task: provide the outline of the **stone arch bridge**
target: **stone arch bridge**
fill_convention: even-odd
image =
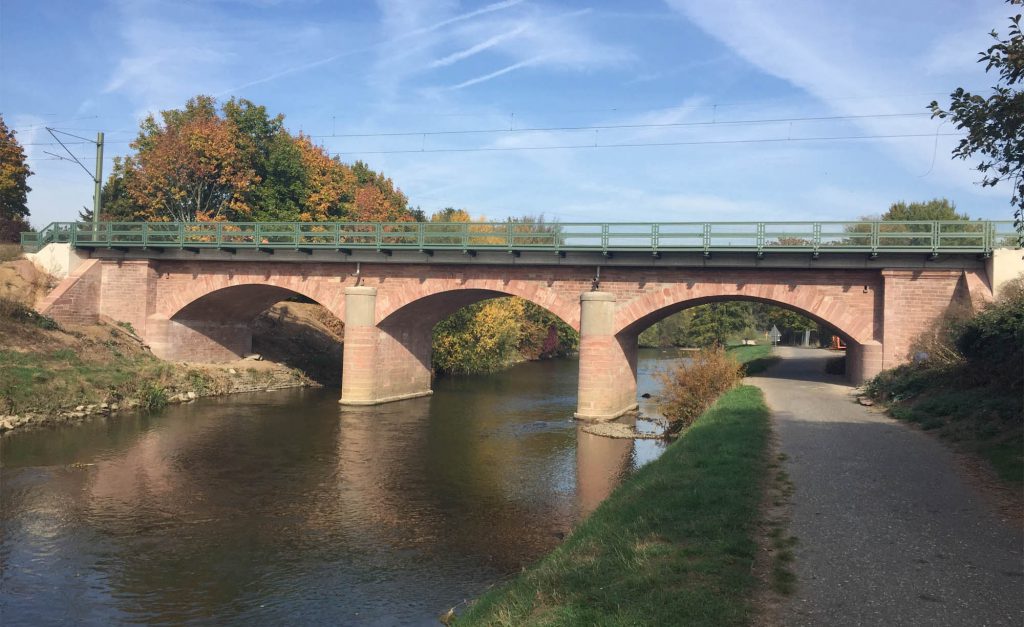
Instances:
[[[41,312],[65,323],[88,323],[107,318],[130,323],[158,357],[173,360],[208,362],[234,360],[251,350],[251,320],[273,304],[298,294],[320,303],[346,324],[341,403],[376,404],[430,394],[432,326],[465,305],[497,296],[515,295],[548,309],[581,333],[578,418],[610,419],[636,407],[637,336],[648,326],[687,307],[722,300],[750,300],[782,306],[834,327],[848,344],[848,373],[854,384],[908,359],[912,339],[951,307],[974,307],[993,297],[994,277],[1005,276],[991,250],[933,250],[815,251],[791,249],[648,250],[636,247],[555,250],[507,247],[382,248],[379,227],[376,247],[333,247],[328,250],[265,246],[188,247],[180,240],[169,245],[87,241],[53,242],[47,249],[65,248],[71,274],[38,306]]]

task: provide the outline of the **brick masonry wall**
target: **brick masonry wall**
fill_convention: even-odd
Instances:
[[[99,319],[99,309],[102,275],[102,268],[99,260],[89,259],[82,263],[47,296],[37,307],[39,312],[52,318],[62,324],[95,324]]]
[[[577,416],[590,419],[611,419],[637,406],[637,344],[635,335],[619,336],[606,335],[590,336],[583,335],[580,341],[579,384]]]
[[[102,288],[99,306],[99,313],[117,321],[130,323],[143,338],[147,336],[146,325],[148,316],[152,313],[155,302],[156,286],[154,281],[155,273],[150,260],[132,260],[128,261],[103,261],[101,265],[102,279]]]
[[[244,355],[252,352],[252,332],[249,324],[184,321],[149,318],[146,339],[154,355],[166,360],[202,363],[218,363],[235,360]]]
[[[954,302],[977,302],[985,297],[987,283],[982,273],[956,270],[793,270],[640,267],[636,268],[602,268],[600,290],[615,295],[614,335],[628,343],[647,325],[684,308],[712,300],[747,299],[786,305],[837,328],[852,342],[885,347],[851,354],[852,366],[866,371],[906,360],[911,340]],[[355,263],[312,263],[197,261],[87,261],[44,302],[45,312],[65,322],[94,322],[99,314],[129,322],[165,355],[229,359],[250,349],[243,325],[276,298],[295,293],[310,297],[344,320],[344,287],[356,285]],[[547,308],[578,330],[580,322],[580,294],[591,290],[594,269],[586,267],[361,264],[361,285],[377,289],[375,316],[377,327],[367,331],[366,364],[346,363],[346,377],[366,378],[380,397],[414,393],[429,384],[430,331],[434,323],[464,305],[495,295],[516,295]],[[593,372],[594,385],[634,379],[635,361],[624,348],[613,358],[610,349],[604,353],[616,363],[581,364],[581,371]],[[628,385],[614,388],[608,393],[626,398]]]
[[[952,307],[974,308],[985,299],[984,289],[984,277],[977,273],[969,273],[958,270],[904,270],[889,269],[881,271],[884,281],[884,310],[882,316],[884,331],[883,368],[891,368],[910,359],[913,340]]]

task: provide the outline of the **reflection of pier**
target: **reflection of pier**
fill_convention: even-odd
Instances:
[[[634,441],[630,439],[610,438],[587,433],[578,427],[577,434],[576,468],[577,484],[577,499],[581,515],[586,515],[593,511],[616,487],[626,472],[630,470]]]

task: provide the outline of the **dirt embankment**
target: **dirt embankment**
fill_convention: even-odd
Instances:
[[[0,432],[37,426],[61,424],[137,408],[156,409],[168,403],[187,402],[203,396],[314,385],[321,379],[335,386],[340,383],[340,324],[318,306],[301,303],[284,303],[276,306],[257,319],[255,343],[268,354],[264,361],[244,360],[223,364],[192,364],[165,362],[154,357],[129,326],[112,323],[64,327],[37,313],[31,308],[56,282],[28,261],[19,259],[0,263]],[[304,366],[313,377],[296,366]]]
[[[319,303],[287,301],[276,304],[255,319],[253,329],[253,350],[268,360],[300,370],[321,385],[328,387],[340,387],[344,328],[343,323]]]

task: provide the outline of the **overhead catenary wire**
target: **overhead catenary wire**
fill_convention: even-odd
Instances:
[[[405,137],[486,134],[499,134],[539,132],[561,132],[615,130],[638,130],[642,129],[729,126],[807,122],[906,118],[931,116],[926,112],[907,112],[903,113],[884,113],[826,116],[811,116],[766,118],[735,120],[717,120],[612,124],[523,127],[517,128],[511,127],[480,129],[421,131],[315,134],[307,135],[313,139],[344,138]],[[51,142],[26,142],[22,146],[57,146]],[[94,142],[85,138],[78,138],[84,141],[64,143],[68,145],[80,145]],[[107,144],[131,144],[132,140],[106,141]]]
[[[784,143],[788,142],[843,141],[887,139],[925,138],[963,136],[963,133],[933,133],[916,133],[803,137],[789,137],[713,140],[674,141],[668,142],[636,142],[603,144],[597,143],[552,145],[548,146],[493,146],[458,148],[429,148],[386,150],[358,150],[331,152],[331,156],[378,154],[458,153],[481,152],[503,152],[590,149],[661,147],[711,145]],[[49,159],[35,158],[32,160],[55,160]],[[86,160],[90,157],[80,157]]]
[[[652,123],[640,123],[593,125],[505,128],[429,131],[412,131],[357,133],[340,133],[308,136],[314,138],[363,138],[386,137],[452,135],[536,132],[559,132],[628,129],[668,128],[683,127],[746,125],[819,121],[833,121],[880,118],[922,117],[932,115],[925,112],[897,113],[779,118],[735,120],[723,120]]]

